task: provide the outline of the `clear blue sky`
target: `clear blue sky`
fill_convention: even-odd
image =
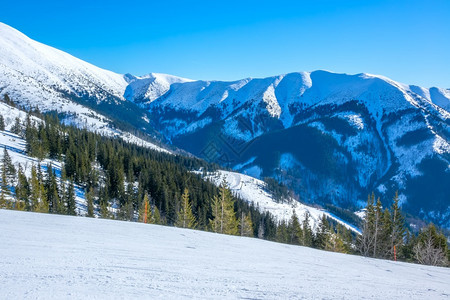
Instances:
[[[95,65],[121,73],[141,75],[151,72],[167,73],[195,79],[233,80],[248,77],[263,77],[297,71],[309,71],[320,69],[349,73],[368,73],[381,74],[405,83],[450,88],[450,0],[430,0],[424,1],[406,0],[300,1],[161,1],[58,1],[3,1],[0,7],[0,21],[16,28],[34,39],[68,52]]]

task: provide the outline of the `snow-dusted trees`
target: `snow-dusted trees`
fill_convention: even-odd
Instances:
[[[0,130],[3,131],[5,130],[5,123],[4,118],[2,114],[0,114]]]

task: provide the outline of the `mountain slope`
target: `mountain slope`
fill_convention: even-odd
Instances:
[[[154,126],[175,145],[204,158],[259,177],[269,176],[281,178],[298,192],[303,200],[342,205],[352,207],[361,205],[372,190],[382,195],[387,206],[398,189],[403,203],[408,211],[446,227],[450,227],[450,198],[445,187],[450,185],[450,114],[446,109],[449,98],[445,90],[436,88],[426,89],[401,84],[381,76],[366,74],[351,75],[317,71],[309,73],[294,73],[261,79],[247,79],[233,82],[199,81],[173,85],[167,93],[149,104]],[[426,203],[424,197],[432,199]]]
[[[257,79],[248,78],[231,82],[211,81],[195,81],[169,75],[152,73],[145,76],[122,75],[100,69],[65,53],[32,40],[7,25],[0,23],[0,94],[7,93],[22,105],[37,106],[43,111],[56,110],[62,114],[63,121],[110,135],[120,135],[127,131],[135,132],[170,143],[195,155],[259,178],[270,176],[283,181],[296,191],[304,202],[328,203],[353,208],[360,206],[372,191],[380,194],[385,205],[389,205],[395,191],[399,190],[401,201],[408,212],[450,229],[450,199],[448,191],[450,184],[450,90],[441,88],[426,88],[402,84],[382,76],[367,74],[338,74],[325,71],[301,72]],[[141,142],[135,135],[129,138]]]
[[[123,76],[97,67],[72,56],[64,52],[35,41],[5,24],[0,23],[0,95],[8,94],[13,100],[21,105],[31,108],[37,107],[42,112],[57,111],[65,123],[69,123],[111,136],[123,136],[125,140],[143,144],[155,149],[162,149],[160,147],[121,130],[114,125],[112,119],[117,115],[108,112],[113,107],[126,117],[126,111],[131,109],[123,97],[124,91],[128,84]],[[141,116],[138,120],[145,126],[145,112],[139,112]]]
[[[137,223],[0,210],[0,283],[0,294],[7,299],[30,298],[61,299],[78,298],[194,298],[198,299],[229,298],[273,299],[302,298],[350,299],[373,298],[444,299],[448,298],[449,269],[373,259],[269,242],[257,239],[236,237],[197,231]]]

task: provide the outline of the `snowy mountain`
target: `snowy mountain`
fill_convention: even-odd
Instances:
[[[111,136],[122,136],[125,140],[146,145],[155,149],[161,149],[160,147],[117,128],[112,123],[111,117],[115,117],[114,114],[105,114],[110,105],[125,116],[127,114],[119,108],[129,109],[123,95],[128,83],[123,76],[97,67],[74,57],[66,53],[35,41],[5,24],[0,23],[0,95],[8,94],[15,102],[28,107],[38,107],[40,111],[56,111],[61,114],[64,122],[87,128]],[[141,122],[145,125],[146,113],[141,112]]]
[[[216,186],[220,186],[224,179],[230,190],[236,195],[247,202],[252,203],[262,211],[269,212],[279,221],[284,221],[289,222],[294,210],[300,222],[304,220],[305,214],[308,213],[310,217],[310,226],[315,232],[318,227],[321,219],[324,214],[330,219],[332,219],[349,229],[360,234],[360,230],[354,226],[347,223],[327,211],[303,204],[291,198],[281,202],[275,201],[274,196],[267,189],[266,185],[263,181],[250,176],[234,172],[220,170],[213,173],[208,173],[204,178],[213,182]]]
[[[9,299],[78,299],[82,298],[107,299],[125,298],[200,299],[301,299],[448,299],[449,269],[328,252],[310,248],[270,242],[258,239],[238,237],[184,229],[139,223],[0,210],[0,283],[0,298]]]
[[[448,190],[450,183],[450,90],[436,87],[428,88],[402,84],[382,76],[367,74],[348,75],[322,71],[292,73],[260,79],[248,78],[231,82],[213,81],[195,81],[169,75],[152,73],[146,76],[122,75],[98,68],[61,51],[34,41],[7,25],[0,23],[0,95],[6,93],[22,105],[37,106],[44,111],[58,110],[64,121],[111,135],[121,135],[128,131],[139,132],[171,144],[206,159],[258,178],[270,176],[284,182],[298,193],[303,201],[324,204],[328,203],[351,208],[358,208],[373,190],[381,196],[385,205],[389,205],[394,193],[398,189],[404,210],[450,229],[450,198]],[[142,142],[134,134],[131,139]]]
[[[450,102],[448,90],[433,88],[427,89],[401,84],[381,76],[366,74],[347,75],[321,71],[294,73],[261,79],[247,79],[233,82],[203,81],[188,82],[171,86],[168,92],[148,105],[152,115],[153,125],[175,145],[204,158],[260,178],[268,176],[279,178],[295,189],[304,201],[327,203],[350,207],[357,207],[363,204],[368,194],[375,190],[388,206],[395,192],[399,190],[402,203],[408,212],[435,222],[445,227],[450,227],[450,196],[447,189],[450,184],[450,114],[447,109]]]
[[[325,214],[330,218],[335,220],[355,232],[359,232],[359,230],[353,226],[344,222],[328,212],[309,206],[300,203],[292,199],[287,203],[277,203],[274,199],[273,195],[265,188],[265,182],[252,177],[237,173],[220,170],[209,174],[204,178],[213,182],[219,186],[223,178],[228,182],[230,190],[244,200],[252,203],[259,207],[260,211],[269,212],[279,221],[283,220],[289,221],[292,215],[294,209],[300,221],[302,221],[306,212],[310,213],[310,224],[311,228],[316,229],[323,214]],[[10,132],[16,118],[25,119],[26,113],[17,109],[0,102],[0,114],[4,116],[5,126],[6,131],[0,131],[0,149],[6,148],[16,169],[20,166],[29,179],[31,175],[31,167],[40,164],[42,170],[46,172],[48,164],[51,164],[59,182],[61,179],[61,161],[50,159],[39,160],[26,154],[26,141],[18,135]],[[84,187],[75,184],[76,206],[76,214],[84,217],[87,213],[87,204]],[[99,207],[94,203],[94,214],[98,215]],[[32,117],[34,122],[38,123],[43,121],[35,117]],[[114,212],[117,207],[114,204],[110,212]]]

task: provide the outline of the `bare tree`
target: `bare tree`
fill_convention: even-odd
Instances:
[[[427,234],[427,238],[423,241],[420,241],[415,245],[413,250],[415,255],[416,260],[421,264],[437,266],[446,266],[448,263],[446,255],[441,248],[435,246],[435,240],[432,234]]]

